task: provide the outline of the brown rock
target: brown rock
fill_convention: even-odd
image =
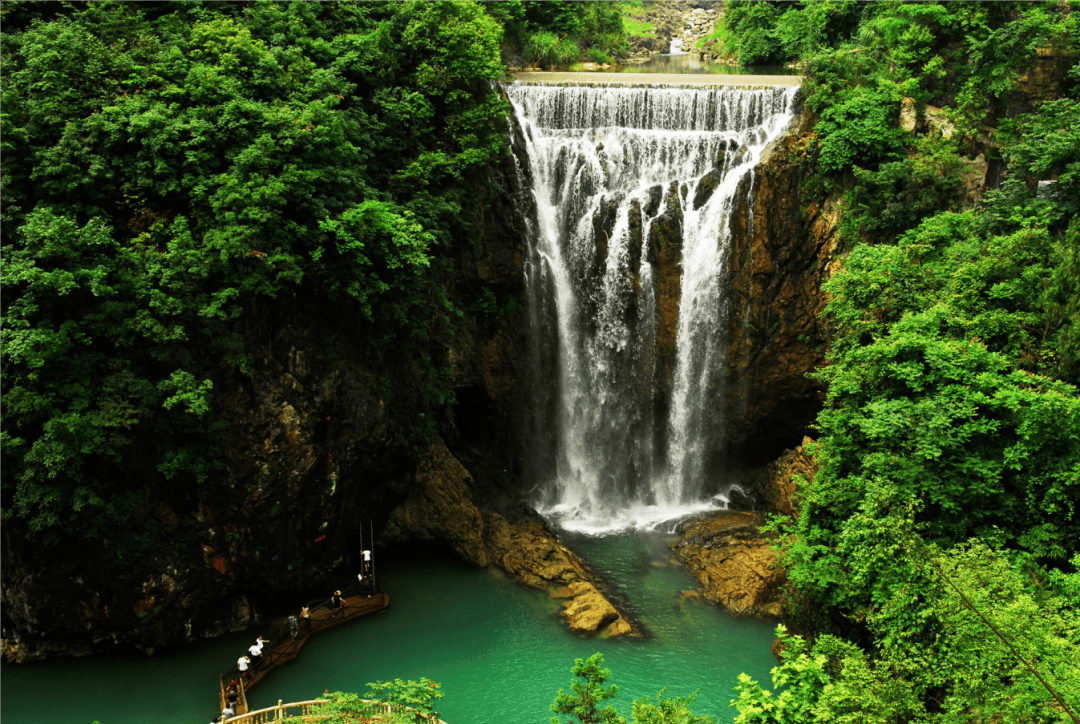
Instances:
[[[574,597],[566,606],[560,615],[567,619],[570,630],[579,633],[594,633],[604,627],[621,619],[619,613],[603,595],[590,582],[582,581],[573,583],[569,587],[574,593]]]
[[[910,133],[915,132],[918,122],[918,118],[916,102],[913,98],[908,97],[904,97],[901,102],[900,117],[900,126],[903,131]]]
[[[654,383],[657,390],[664,389],[670,384],[674,369],[682,275],[682,228],[683,214],[677,184],[673,182],[668,189],[665,201],[665,211],[653,221],[649,231],[648,246],[648,260],[655,265],[654,275],[656,290],[656,376]]]
[[[497,512],[481,513],[473,501],[470,486],[472,477],[441,441],[436,440],[422,458],[416,473],[416,485],[407,500],[394,511],[384,534],[397,539],[446,540],[465,558],[479,567],[495,566],[529,587],[548,590],[552,598],[569,598],[564,613],[572,630],[594,632],[616,620],[624,622],[608,633],[612,635],[641,635],[634,626],[606,597],[607,585],[578,556],[563,545],[551,529],[541,521],[525,517],[512,522]]]
[[[986,189],[986,181],[989,165],[984,153],[979,153],[973,161],[961,156],[962,167],[960,176],[966,191],[966,205],[972,207],[980,201]]]
[[[776,619],[780,614],[778,599],[784,575],[777,565],[776,555],[769,547],[769,542],[759,533],[759,526],[765,522],[761,513],[723,513],[699,517],[679,526],[681,539],[673,545],[674,552],[700,582],[702,598],[737,615],[747,615],[765,619]]]
[[[771,511],[784,515],[797,516],[796,494],[798,485],[812,481],[817,471],[817,462],[807,451],[808,446],[815,442],[810,438],[804,437],[802,444],[794,450],[787,450],[775,461],[769,464],[761,488],[764,499]]]
[[[740,386],[740,395],[730,395],[726,416],[728,427],[737,438],[780,449],[802,436],[821,405],[821,386],[805,374],[824,362],[824,333],[819,316],[827,299],[820,287],[833,270],[837,260],[839,196],[822,200],[806,197],[807,187],[802,182],[811,167],[806,154],[811,136],[788,134],[767,147],[754,174],[743,177],[730,223],[731,239],[729,271],[732,310],[736,310],[729,331],[728,355],[729,381]]]
[[[387,530],[387,535],[428,540],[436,538],[447,540],[459,554],[477,566],[487,567],[490,561],[483,540],[483,520],[473,501],[470,488],[471,476],[450,452],[442,441],[439,440],[431,445],[426,455],[421,458],[416,475],[417,486],[407,501],[396,509]]]

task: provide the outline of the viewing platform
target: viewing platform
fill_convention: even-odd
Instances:
[[[516,72],[511,75],[515,80],[530,83],[564,84],[571,85],[599,85],[672,86],[734,87],[748,89],[802,86],[803,77],[796,75],[766,75],[704,74],[628,73],[577,72]]]
[[[241,675],[235,666],[227,673],[219,676],[219,710],[225,708],[227,696],[226,680],[235,680],[238,685],[239,701],[235,711],[237,715],[227,721],[249,722],[257,723],[263,720],[245,718],[249,711],[246,698],[248,691],[277,668],[297,658],[300,651],[309,638],[317,633],[331,629],[357,618],[381,612],[389,607],[390,598],[386,593],[362,594],[357,587],[356,593],[348,592],[342,599],[344,605],[340,608],[333,608],[329,600],[312,603],[309,607],[311,612],[310,623],[299,622],[295,638],[288,626],[284,627],[268,641],[263,659]]]

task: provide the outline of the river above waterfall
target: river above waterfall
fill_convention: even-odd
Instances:
[[[427,677],[442,684],[445,696],[438,711],[449,724],[504,724],[508,722],[547,722],[557,689],[569,689],[573,660],[601,651],[620,691],[613,703],[626,714],[634,697],[653,696],[666,685],[670,697],[701,689],[693,710],[732,722],[735,711],[728,706],[740,671],[765,682],[775,661],[769,652],[774,626],[754,620],[738,620],[697,600],[681,598],[681,589],[693,589],[697,583],[685,569],[672,566],[665,538],[657,533],[602,537],[572,536],[572,543],[628,597],[650,635],[644,640],[584,638],[570,634],[557,616],[559,602],[491,572],[471,568],[452,555],[427,548],[396,559],[382,554],[383,586],[392,596],[391,609],[375,618],[357,621],[310,640],[298,659],[262,682],[249,699],[253,707],[313,698],[325,689],[363,692],[367,681]],[[5,724],[52,722],[119,724],[203,724],[213,715],[218,673],[225,671],[256,634],[256,630],[149,656],[133,652],[18,666],[3,665],[2,717]]]

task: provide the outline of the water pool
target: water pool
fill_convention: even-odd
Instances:
[[[444,551],[427,549],[394,559],[386,553],[381,558],[382,584],[394,600],[389,611],[371,619],[355,621],[309,641],[298,659],[264,680],[248,699],[253,708],[312,698],[327,689],[363,692],[368,681],[426,677],[442,684],[441,716],[451,724],[545,724],[551,715],[548,708],[559,688],[569,689],[573,659],[601,651],[620,691],[612,703],[627,714],[632,700],[667,687],[669,697],[701,689],[694,710],[730,722],[735,716],[729,705],[738,673],[743,671],[764,682],[775,662],[769,652],[773,626],[753,620],[738,620],[693,599],[683,600],[678,592],[696,583],[685,570],[670,565],[669,552],[660,534],[639,533],[600,538],[566,535],[568,542],[597,566],[629,598],[650,635],[646,640],[582,638],[568,633],[557,617],[560,603],[491,572],[475,570]],[[217,678],[250,642],[256,632],[239,634],[148,657],[137,652],[2,668],[2,716],[5,724],[56,722],[87,724],[203,723],[214,714]]]

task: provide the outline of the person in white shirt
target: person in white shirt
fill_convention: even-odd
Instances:
[[[245,654],[238,659],[237,663],[238,669],[240,673],[246,673],[249,669],[250,660]]]
[[[263,660],[263,648],[266,641],[258,637],[255,644],[248,648],[254,666],[258,666]]]

